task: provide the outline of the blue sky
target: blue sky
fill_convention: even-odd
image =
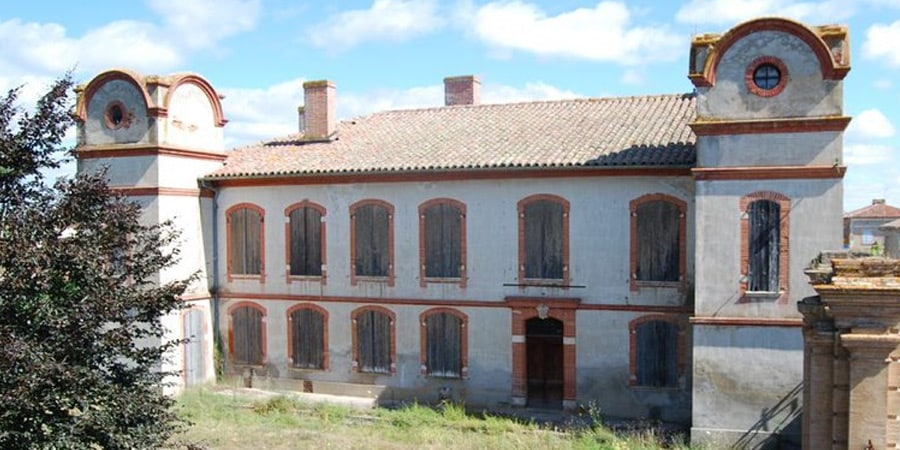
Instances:
[[[369,0],[345,1],[250,0],[156,0],[68,2],[35,0],[0,4],[0,91],[24,84],[23,101],[33,100],[57,75],[74,66],[77,81],[85,82],[98,72],[115,67],[129,68],[149,75],[191,70],[204,76],[224,95],[227,146],[232,147],[295,131],[297,106],[302,102],[302,81],[328,78],[337,84],[338,116],[348,119],[378,110],[442,105],[442,78],[476,73],[482,80],[482,100],[489,103],[543,99],[691,92],[692,86],[686,76],[689,44],[693,33],[724,32],[741,21],[764,15],[781,15],[813,25],[839,23],[850,26],[852,70],[845,81],[845,114],[855,117],[845,137],[845,211],[861,207],[878,197],[900,207],[900,144],[897,137],[900,124],[900,0],[686,0],[678,1],[496,0]]]

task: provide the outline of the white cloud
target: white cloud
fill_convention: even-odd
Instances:
[[[875,59],[880,59],[890,65],[895,66],[900,66],[900,48],[897,44],[900,40],[900,19],[889,25],[877,24],[872,25],[866,32],[866,39],[862,49],[865,57]]]
[[[483,103],[506,103],[543,100],[570,99],[584,96],[573,91],[561,89],[543,82],[528,82],[523,88],[505,85],[489,85],[484,88],[482,96]]]
[[[892,155],[896,151],[892,147],[884,145],[866,144],[849,144],[844,146],[844,163],[849,166],[856,166],[880,164],[890,160]]]
[[[876,80],[873,84],[874,87],[881,90],[886,90],[890,89],[893,85],[893,82],[889,79],[878,79],[880,80]]]
[[[475,36],[495,49],[524,51],[544,56],[557,56],[629,64],[657,61],[667,61],[677,58],[680,54],[682,38],[672,33],[665,27],[642,27],[633,25],[630,11],[624,3],[615,1],[602,1],[592,8],[580,8],[553,16],[548,15],[536,5],[516,1],[488,3],[476,9],[471,17],[471,27]]]
[[[788,17],[813,23],[830,23],[850,17],[855,13],[854,4],[845,0],[809,1],[774,0],[692,0],[680,8],[676,15],[676,20],[683,23],[696,24],[722,24],[730,26],[740,22],[763,16],[779,16]]]
[[[869,139],[888,138],[894,136],[896,129],[887,117],[879,109],[869,109],[861,112],[852,120],[847,132],[849,138],[858,140],[863,139]]]
[[[167,31],[186,47],[193,49],[210,48],[220,39],[254,28],[259,17],[261,9],[260,0],[149,0],[149,7],[160,16]]]
[[[226,96],[222,102],[224,113],[229,122],[225,128],[226,147],[235,147],[279,136],[287,135],[298,131],[297,107],[303,103],[303,79],[294,79],[275,84],[264,89],[245,89],[223,88],[218,91]]]
[[[432,85],[405,89],[382,89],[362,94],[356,93],[337,93],[337,103],[338,115],[343,118],[359,117],[380,111],[400,109],[425,108],[443,106],[443,85]]]
[[[333,16],[324,22],[314,26],[308,31],[308,37],[314,45],[337,51],[347,49],[368,40],[402,41],[418,35],[426,34],[443,26],[444,22],[438,12],[437,3],[433,0],[375,0],[369,9],[351,10]]]

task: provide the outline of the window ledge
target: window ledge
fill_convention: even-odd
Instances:
[[[520,283],[512,284],[509,286],[530,287],[544,287],[567,288],[571,287],[568,281],[563,279],[526,279]]]
[[[437,277],[426,277],[425,280],[426,283],[452,284],[459,284],[463,281],[460,277],[449,277],[445,278]]]
[[[390,280],[388,276],[364,276],[358,275],[355,277],[357,283],[361,282],[380,283],[388,283]]]
[[[291,373],[315,373],[328,372],[328,368],[323,368],[319,369],[315,368],[305,368],[301,367],[289,366],[288,369]]]
[[[747,291],[743,293],[747,299],[756,300],[776,300],[780,298],[784,293],[784,291]]]
[[[630,388],[637,391],[661,391],[666,392],[681,391],[685,389],[681,386],[653,386],[635,385],[631,385]]]
[[[672,288],[681,288],[682,283],[678,281],[658,281],[640,280],[636,280],[635,285],[639,287],[649,287]]]
[[[306,281],[321,282],[325,278],[321,275],[289,275],[289,281]]]

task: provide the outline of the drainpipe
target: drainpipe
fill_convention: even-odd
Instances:
[[[218,352],[220,359],[224,362],[225,354],[221,344],[220,327],[220,318],[219,277],[218,222],[218,200],[219,192],[211,182],[200,179],[200,185],[201,189],[207,189],[213,191],[212,206],[212,231],[211,235],[212,257],[212,278],[207,289],[211,295],[211,308],[214,351]],[[214,371],[219,370],[214,357]]]

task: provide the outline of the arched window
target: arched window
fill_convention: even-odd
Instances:
[[[436,377],[455,378],[464,378],[467,374],[467,316],[458,311],[442,308],[425,311],[420,318],[422,330],[421,339],[421,364],[425,375]]]
[[[325,215],[325,208],[307,201],[289,206],[286,210],[287,223],[286,228],[288,275],[292,276],[319,277],[323,276],[323,268],[325,256],[325,236],[323,219]]]
[[[684,267],[686,263],[685,222],[686,203],[676,198],[662,194],[648,194],[631,201],[631,256],[632,290],[637,290],[641,284],[663,284],[670,283],[679,285],[684,277]]]
[[[465,237],[465,207],[462,203],[449,199],[436,199],[422,204],[419,208],[420,222],[420,262],[421,266],[420,277],[422,286],[426,285],[428,281],[448,281],[459,280],[464,287],[466,262]]]
[[[352,261],[351,284],[355,284],[358,278],[383,279],[387,281],[389,286],[393,284],[393,207],[388,203],[376,200],[363,200],[351,206],[350,210],[351,218],[351,257]]]
[[[327,345],[327,319],[328,315],[326,311],[314,305],[308,304],[293,306],[288,312],[288,331],[289,361],[293,367],[309,369],[327,369]]]
[[[385,308],[377,307],[363,307],[354,311],[352,315],[353,327],[353,336],[354,368],[358,372],[388,374],[393,373],[395,366],[394,314]]]
[[[247,203],[241,203],[230,208],[226,211],[227,231],[227,244],[228,271],[229,277],[246,275],[259,276],[264,275],[264,210],[258,206]]]
[[[265,343],[266,339],[265,318],[265,309],[259,305],[244,302],[236,304],[229,308],[230,325],[229,332],[229,352],[233,363],[241,365],[263,365],[265,360]]]
[[[531,280],[541,281],[554,280],[564,283],[568,282],[569,274],[568,224],[569,202],[557,196],[542,194],[531,196],[520,201],[518,205],[520,231],[519,236],[519,264],[520,282]]]
[[[636,319],[630,323],[631,341],[631,377],[630,384],[635,386],[656,387],[678,387],[681,373],[683,366],[682,334],[676,319],[666,317],[650,316]]]

